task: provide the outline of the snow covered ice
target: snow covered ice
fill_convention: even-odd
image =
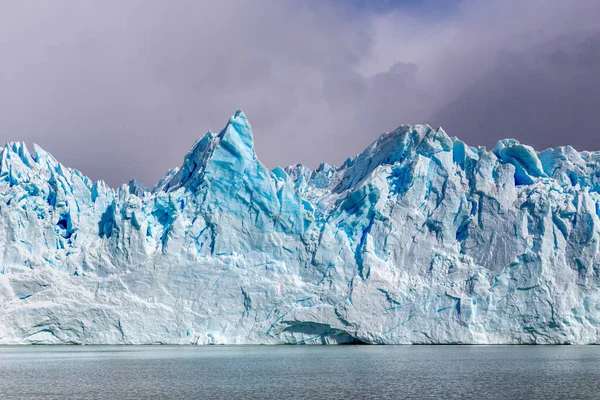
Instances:
[[[336,167],[323,164],[313,171],[302,165],[269,170],[256,158],[250,124],[239,110],[219,134],[209,132],[192,146],[181,167],[171,171],[151,190],[136,180],[115,190],[64,166],[36,145],[32,155],[22,143],[7,143],[0,154],[0,343],[179,344],[264,343],[599,343],[600,331],[600,153],[578,152],[569,146],[540,152],[509,138],[498,143],[492,151],[473,147],[426,125],[404,126],[383,135],[359,155]]]

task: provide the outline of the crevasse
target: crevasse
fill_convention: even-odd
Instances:
[[[6,143],[0,154],[0,344],[29,343],[137,344],[142,343],[205,344],[230,343],[598,343],[600,335],[600,153],[578,152],[569,146],[539,152],[512,139],[500,141],[491,152],[470,146],[426,125],[404,126],[383,135],[360,154],[337,168],[323,164],[313,171],[302,164],[270,171],[256,157],[250,125],[242,111],[238,111],[219,134],[209,132],[193,145],[181,167],[171,170],[152,190],[135,180],[115,190],[64,166],[36,145],[32,156],[23,143]]]

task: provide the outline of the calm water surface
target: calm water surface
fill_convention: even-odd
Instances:
[[[206,347],[134,346],[30,346],[26,347],[0,347],[0,397],[4,399],[126,399],[149,398],[163,399],[246,398],[277,399],[353,398],[510,399],[600,399],[600,346],[288,346],[210,346]]]

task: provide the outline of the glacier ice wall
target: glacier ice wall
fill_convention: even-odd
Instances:
[[[313,171],[302,165],[268,170],[257,160],[249,123],[242,112],[237,112],[219,134],[209,132],[192,146],[181,167],[172,170],[151,190],[135,180],[114,190],[64,166],[37,146],[32,156],[22,143],[7,143],[0,154],[0,343],[195,343],[599,343],[600,331],[600,153],[577,152],[571,146],[538,152],[512,139],[499,142],[492,151],[472,147],[426,125],[404,126],[383,135],[359,155],[336,167],[323,164]]]

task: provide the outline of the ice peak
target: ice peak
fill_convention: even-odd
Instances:
[[[238,109],[218,135],[209,130],[203,137],[196,141],[185,157],[182,166],[176,171],[170,171],[152,191],[172,191],[182,187],[192,190],[200,186],[204,179],[206,168],[212,161],[222,165],[234,164],[240,160],[257,161],[254,146],[253,137],[250,124],[244,112]]]
[[[356,185],[371,174],[374,170],[383,165],[392,165],[412,158],[419,154],[426,157],[431,157],[437,153],[452,151],[453,142],[442,128],[434,129],[429,125],[423,124],[415,125],[402,125],[393,131],[384,133],[361,153],[354,158],[350,158],[338,169],[343,177],[333,191],[340,192]]]
[[[43,148],[38,145],[33,143],[35,158],[34,156],[35,162],[39,165],[45,165],[49,169],[54,169],[59,163],[50,153],[46,152]]]
[[[209,130],[203,137],[196,141],[184,158],[182,166],[176,169],[168,171],[166,176],[155,186],[155,191],[161,190],[166,191],[176,190],[181,187],[186,186],[194,180],[199,180],[198,175],[201,175],[204,170],[207,160],[214,149],[215,141],[215,135]]]
[[[252,132],[250,124],[246,116],[243,111],[239,110],[229,119],[229,122],[219,135],[221,146],[225,147],[231,153],[244,158],[255,159],[256,157]]]
[[[242,111],[244,110],[238,109],[230,119],[235,119],[239,118],[243,119],[247,121],[247,119],[246,114]]]
[[[18,160],[27,167],[31,168],[34,161],[33,157],[31,156],[25,143],[26,142],[7,142],[3,149],[3,159],[12,160]]]

